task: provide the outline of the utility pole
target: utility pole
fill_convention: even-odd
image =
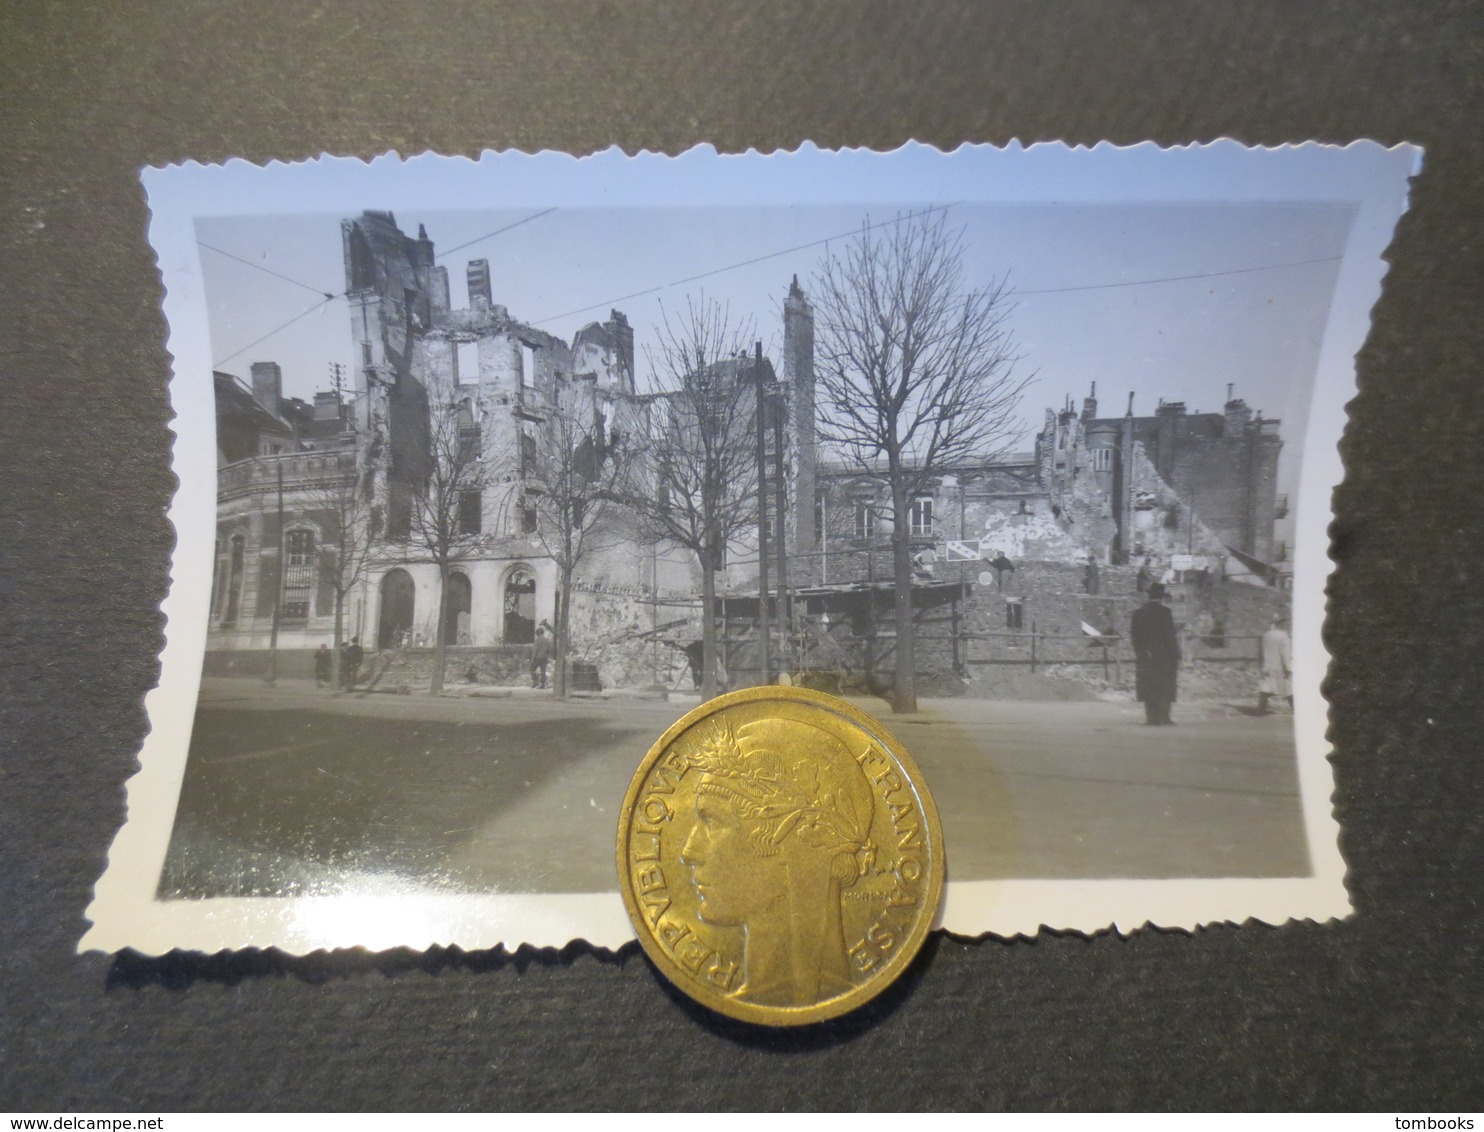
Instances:
[[[277,484],[277,521],[278,533],[277,566],[278,575],[275,589],[274,604],[270,635],[270,647],[269,670],[265,681],[271,685],[276,683],[277,675],[277,653],[284,583],[285,547],[283,489],[283,470],[281,460],[276,460]]]
[[[768,497],[766,440],[767,436],[766,419],[767,399],[763,381],[761,340],[756,340],[752,374],[755,386],[755,414],[758,480],[758,503],[759,635],[761,684],[771,684],[769,613],[768,552]]]
[[[1191,491],[1191,498],[1188,507],[1188,535],[1187,554],[1193,553],[1193,540],[1196,517],[1195,507],[1196,491],[1194,484],[1192,484]]]
[[[773,409],[774,441],[776,447],[775,458],[775,503],[778,520],[777,539],[777,559],[778,613],[780,629],[779,657],[781,670],[789,670],[792,655],[791,646],[792,629],[791,604],[788,592],[786,521],[787,507],[787,481],[785,473],[785,424],[786,408],[781,387],[771,390],[774,395],[769,399]],[[759,364],[761,347],[759,342],[757,349],[759,353]]]

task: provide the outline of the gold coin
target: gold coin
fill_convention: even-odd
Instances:
[[[934,923],[946,874],[941,829],[934,802],[914,761],[878,721],[841,699],[806,689],[770,686],[746,689],[715,698],[681,718],[652,746],[633,779],[621,810],[617,847],[620,888],[641,944],[660,971],[689,996],[726,1016],[763,1024],[796,1026],[839,1016],[875,997],[906,969]]]

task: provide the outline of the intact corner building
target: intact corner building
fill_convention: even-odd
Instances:
[[[311,649],[333,632],[334,600],[325,553],[338,541],[338,514],[330,499],[355,476],[357,454],[349,410],[336,392],[317,393],[314,404],[282,396],[282,371],[275,362],[253,363],[250,386],[229,373],[215,372],[218,498],[216,543],[208,640],[207,672],[232,670],[227,652],[256,653],[269,648],[276,635],[279,648]]]

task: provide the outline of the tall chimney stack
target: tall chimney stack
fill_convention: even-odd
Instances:
[[[492,302],[491,277],[487,258],[468,261],[466,272],[469,304],[470,309],[488,309]]]
[[[251,364],[251,383],[254,400],[264,409],[275,417],[279,417],[282,394],[282,378],[280,366],[275,362],[256,362]]]

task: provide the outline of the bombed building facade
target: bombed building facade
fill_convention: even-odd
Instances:
[[[563,340],[515,316],[487,259],[462,264],[468,305],[452,305],[448,273],[426,231],[405,234],[390,213],[367,211],[340,224],[353,359],[349,378],[308,403],[284,396],[278,366],[254,362],[249,383],[218,373],[218,535],[206,671],[255,673],[270,649],[306,659],[317,646],[357,636],[369,651],[413,657],[441,640],[458,651],[453,676],[501,682],[525,672],[537,625],[556,622],[562,575],[543,508],[543,468],[564,446],[590,469],[641,457],[632,442],[676,406],[637,381],[634,328],[618,309]],[[946,692],[971,683],[977,656],[1019,662],[1031,635],[1117,634],[1137,600],[1136,571],[1169,584],[1180,624],[1214,639],[1271,616],[1286,577],[1273,526],[1285,508],[1276,488],[1281,427],[1229,395],[1221,413],[1189,412],[1183,404],[1160,404],[1152,416],[1099,416],[1095,388],[1080,406],[1050,410],[1031,450],[941,469],[901,519],[914,555],[920,667]],[[835,461],[816,435],[814,310],[796,278],[784,295],[781,357],[739,359],[722,367],[749,405],[751,509],[727,526],[715,581],[724,683],[733,687],[793,674],[852,673],[865,687],[891,668],[894,516],[884,475]],[[655,483],[641,472],[627,482],[628,502],[607,509],[604,530],[569,573],[568,648],[605,686],[679,683],[703,614],[699,555],[658,534],[639,497]],[[431,501],[439,501],[455,551],[441,567],[425,529]]]
[[[277,365],[254,362],[252,390],[228,374],[218,376],[219,487],[219,564],[208,648],[208,671],[257,671],[265,648],[302,652],[333,640],[336,571],[352,570],[354,583],[339,602],[343,638],[358,637],[369,651],[418,650],[436,642],[483,652],[459,670],[497,676],[522,670],[538,624],[555,622],[560,576],[540,507],[544,465],[566,443],[591,465],[627,458],[628,443],[666,413],[665,396],[636,390],[634,331],[621,311],[582,327],[568,342],[516,317],[494,296],[490,263],[480,258],[466,264],[468,306],[452,306],[448,274],[425,230],[406,235],[390,213],[366,212],[340,226],[354,362],[348,390],[317,395],[315,406],[282,397]],[[655,536],[637,508],[616,506],[572,574],[570,634],[574,657],[591,656],[607,682],[664,678],[681,655],[658,630],[697,619],[700,574],[696,556]],[[751,405],[752,384],[794,471],[801,451],[812,461],[812,426],[801,440],[792,422],[813,420],[786,408],[793,400],[770,360],[730,373]],[[727,531],[721,582],[743,586],[759,572],[758,530],[751,524]],[[444,572],[429,549],[428,514],[437,500],[451,515],[452,564]],[[336,525],[315,497],[335,491],[346,523],[358,525],[360,540],[335,553]],[[337,420],[333,442],[315,417],[329,414]],[[306,602],[301,581],[311,568],[316,581]],[[806,369],[785,354],[785,373]]]
[[[1142,600],[1141,583],[1163,582],[1191,656],[1236,660],[1255,650],[1255,639],[1287,604],[1288,562],[1273,532],[1287,505],[1277,490],[1280,421],[1262,418],[1229,394],[1222,413],[1190,413],[1183,404],[1160,404],[1153,416],[1134,417],[1132,395],[1123,417],[1099,418],[1095,385],[1078,412],[1069,403],[1048,411],[1032,450],[945,468],[910,502],[904,524],[913,555],[919,628],[918,663],[936,690],[951,691],[986,674],[975,665],[1031,665],[1053,663],[1100,663],[1119,654],[1131,611]],[[879,657],[891,648],[892,545],[895,523],[886,479],[866,469],[823,463],[816,472],[821,489],[815,518],[820,548],[810,571],[822,594],[843,586],[871,596],[868,615],[855,614],[851,632],[872,636]]]
[[[554,572],[540,537],[530,483],[547,431],[559,413],[578,421],[599,444],[621,431],[635,401],[633,333],[621,312],[583,328],[570,344],[518,319],[492,298],[489,263],[479,259],[467,264],[469,306],[458,310],[450,305],[447,269],[435,263],[434,245],[423,230],[414,239],[403,234],[390,214],[369,212],[342,225],[353,348],[357,356],[356,427],[363,438],[361,465],[373,503],[369,519],[375,540],[362,607],[356,619],[373,648],[431,644],[437,631],[441,573],[429,559],[419,515],[430,491],[454,491],[460,562],[450,575],[444,640],[461,645],[530,644],[537,624],[554,616]],[[636,556],[617,553],[592,566],[615,591],[643,585]]]

